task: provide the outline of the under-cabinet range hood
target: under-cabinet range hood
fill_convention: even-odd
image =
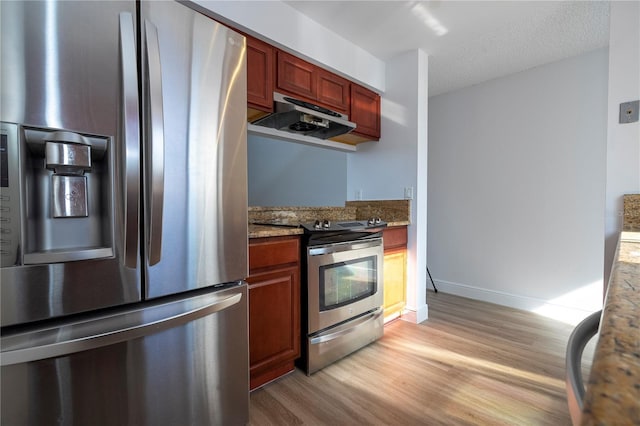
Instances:
[[[271,128],[278,130],[295,134],[323,139],[327,139],[350,132],[356,128],[356,124],[352,122],[348,121],[348,116],[298,99],[274,92],[274,112],[253,122],[254,125]]]

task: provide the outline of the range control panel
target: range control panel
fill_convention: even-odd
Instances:
[[[0,258],[2,267],[6,267],[20,264],[20,243],[21,239],[20,202],[19,155],[18,126],[14,124],[0,123]]]

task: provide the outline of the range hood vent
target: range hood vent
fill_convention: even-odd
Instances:
[[[352,122],[348,121],[348,116],[313,104],[274,92],[274,113],[270,114],[251,123],[253,124],[295,134],[323,139],[327,139],[350,132],[356,128],[356,124]]]

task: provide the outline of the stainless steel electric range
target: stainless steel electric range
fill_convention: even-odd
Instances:
[[[309,375],[380,338],[383,334],[383,249],[382,232],[387,224],[378,218],[361,221],[332,222],[324,220],[301,224],[305,231],[304,248],[307,256],[303,254],[306,280],[302,286],[302,356],[298,365]]]

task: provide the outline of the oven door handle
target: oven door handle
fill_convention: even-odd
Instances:
[[[310,339],[310,344],[318,344],[336,339],[357,331],[361,326],[371,321],[377,320],[383,313],[383,309],[379,308],[377,310],[359,318],[355,321],[349,323],[347,328],[342,329],[332,333],[319,335]]]
[[[370,240],[363,242],[356,242],[342,243],[323,246],[317,247],[308,247],[308,255],[312,256],[328,254],[352,250],[362,249],[381,246],[382,244],[382,238],[378,238]]]

